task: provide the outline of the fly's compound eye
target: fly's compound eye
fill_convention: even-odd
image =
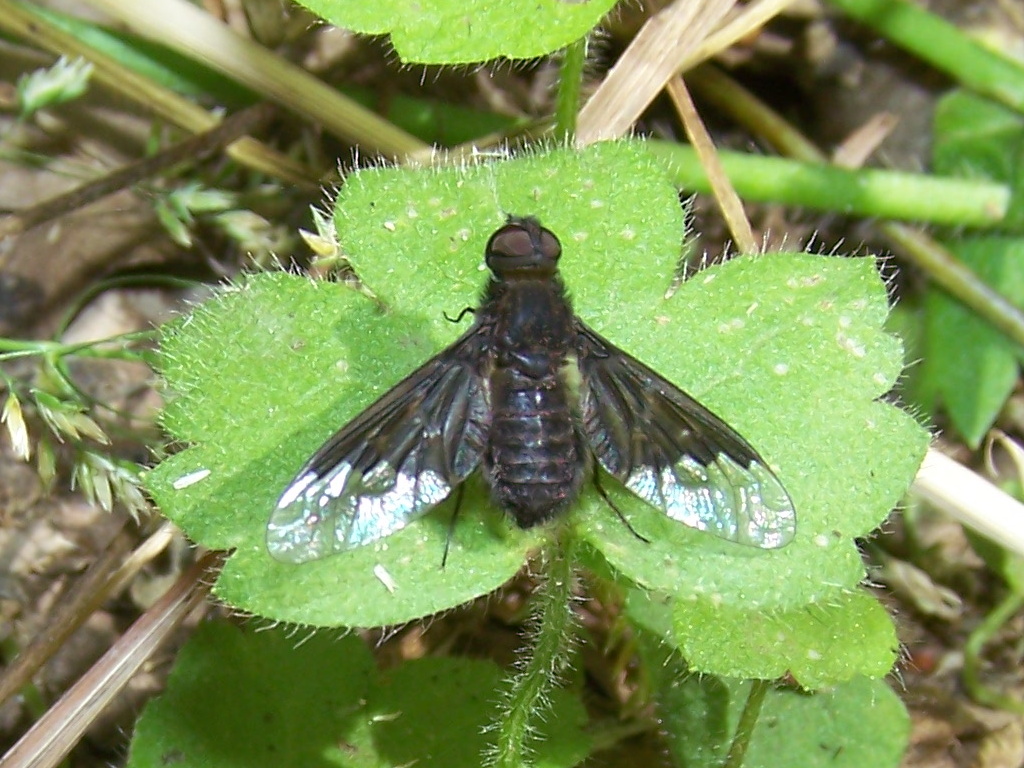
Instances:
[[[510,259],[517,260],[530,258],[535,250],[531,234],[528,230],[519,224],[509,224],[496,231],[492,236],[487,247],[488,257],[496,259]]]
[[[546,229],[540,227],[540,235],[539,239],[540,251],[546,258],[554,262],[560,258],[561,254],[561,246],[559,241],[553,233]]]
[[[512,218],[509,223],[495,232],[488,242],[486,249],[486,261],[489,268],[499,277],[511,273],[526,272],[548,275],[554,273],[561,251],[560,243],[553,233],[541,226],[535,219],[529,218],[518,219]]]

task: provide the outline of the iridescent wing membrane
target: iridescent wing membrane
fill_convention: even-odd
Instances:
[[[616,347],[577,319],[578,361],[581,376],[580,393],[583,430],[600,465],[641,498],[679,522],[730,541],[767,549],[785,546],[795,535],[795,516],[793,504],[785,489],[756,451],[726,423],[647,366]]]
[[[277,559],[295,564],[317,559],[380,539],[402,528],[444,500],[479,464],[485,443],[488,408],[476,366],[483,357],[484,336],[472,331],[420,367],[330,438],[307,462],[280,498],[267,527],[267,549]]]

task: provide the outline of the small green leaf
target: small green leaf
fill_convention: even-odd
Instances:
[[[868,765],[878,768],[894,768],[900,764],[909,736],[909,717],[901,702],[884,681],[857,679],[826,691],[811,695],[792,690],[774,689],[767,694],[743,764],[744,768],[772,768],[789,765],[805,768],[855,768]],[[674,685],[659,697],[659,723],[664,730],[678,763],[693,768],[714,768],[721,765],[750,687],[749,682],[692,674]]]
[[[925,356],[922,364],[920,387],[940,397],[955,427],[971,446],[977,447],[995,420],[1016,384],[1021,352],[1009,339],[962,304],[940,290],[931,289],[925,299]],[[987,284],[996,289],[1020,306],[1024,308],[1024,238],[977,237],[959,240],[948,245],[957,257]]]
[[[769,679],[781,677],[788,672],[805,688],[816,689],[848,681],[858,676],[884,678],[895,661],[898,643],[892,621],[881,604],[869,594],[859,590],[840,595],[836,593],[829,602],[809,605],[783,612],[765,612],[723,605],[716,608],[706,602],[681,600],[675,604],[674,627],[677,644],[693,669],[731,677]]]
[[[392,43],[402,62],[429,64],[465,64],[498,58],[521,59],[536,58],[551,53],[588,34],[614,5],[614,0],[590,0],[580,3],[567,0],[503,0],[499,2],[484,0],[433,0],[429,2],[410,2],[406,0],[386,0],[376,3],[366,3],[353,0],[300,0],[300,4],[334,25],[366,34],[390,34]]]
[[[899,699],[884,680],[869,680],[859,677],[813,694],[782,687],[769,688],[752,733],[743,766],[885,766],[897,766],[907,743],[909,729],[908,716]],[[751,688],[750,681],[693,671],[687,662],[662,641],[660,632],[654,635],[642,629],[636,633],[656,706],[658,721],[677,764],[689,768],[720,768],[735,739],[741,713],[747,703]],[[632,609],[641,605],[632,594],[629,602]]]
[[[690,675],[679,662],[669,660],[670,668],[676,675],[670,682],[663,681],[656,692],[659,721],[677,764],[689,768],[720,768],[728,751],[735,727],[736,713],[734,689],[738,687],[735,680],[732,685],[713,675]]]
[[[59,105],[78,98],[86,92],[93,68],[91,63],[81,58],[69,60],[62,55],[50,68],[38,69],[20,77],[16,85],[16,97],[21,116],[26,117],[42,109]]]
[[[677,599],[656,596],[635,588],[627,592],[627,616],[641,628],[682,653],[691,671],[737,678],[775,679],[789,674],[807,689],[820,689],[859,677],[882,678],[888,674],[895,659],[898,643],[890,617],[880,603],[863,590],[826,592],[819,601],[785,610],[767,611],[754,605],[710,601],[687,595]]]
[[[745,768],[773,768],[781,764],[800,765],[804,768],[843,768],[870,765],[876,768],[893,768],[900,765],[910,732],[910,720],[902,702],[883,680],[857,679],[811,696],[792,690],[771,692],[767,698],[744,763]]]
[[[348,736],[366,723],[365,700],[375,666],[371,655],[355,635],[340,640],[323,633],[304,640],[280,629],[258,632],[241,630],[223,623],[202,624],[178,656],[163,693],[147,705],[137,724],[128,762],[130,768],[210,766],[246,768],[275,765],[331,766],[353,765],[340,759]],[[357,765],[376,765],[368,761]]]
[[[128,762],[129,768],[196,767],[308,766],[329,767],[418,765],[422,768],[477,768],[489,747],[485,727],[497,716],[502,670],[488,661],[427,657],[379,674],[363,642],[353,635],[340,640],[322,632],[306,639],[283,630],[244,631],[221,622],[203,624],[179,654],[165,692],[147,705],[137,725]],[[590,750],[589,740],[582,731],[587,712],[567,691],[556,691],[537,748],[537,766],[568,766],[578,764]]]

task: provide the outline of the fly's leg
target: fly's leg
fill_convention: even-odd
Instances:
[[[451,541],[453,537],[456,523],[462,504],[464,489],[464,483],[460,483],[456,489],[455,508],[450,520],[441,564],[441,570],[445,568],[449,552]]]
[[[452,323],[459,323],[468,314],[475,314],[476,308],[467,306],[462,309],[458,315],[453,318],[444,311],[443,315],[446,320]]]
[[[611,499],[601,484],[600,479],[600,469],[597,461],[595,457],[592,475],[594,487],[605,502],[617,515],[622,522],[634,536],[649,545],[651,541],[636,531],[622,512]]]

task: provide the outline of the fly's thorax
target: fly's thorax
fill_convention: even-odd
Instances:
[[[523,350],[528,349],[544,349],[564,356],[572,349],[574,341],[572,308],[560,278],[556,275],[545,279],[526,279],[492,280],[484,294],[480,309],[481,319],[493,328],[492,343],[499,349]]]

